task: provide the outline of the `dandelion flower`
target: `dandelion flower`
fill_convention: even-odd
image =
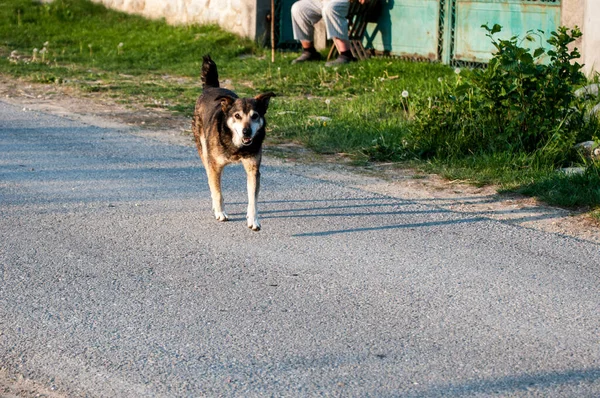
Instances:
[[[456,67],[458,68],[455,68],[454,73],[458,75],[458,73],[459,75],[461,71],[460,68]]]
[[[442,83],[440,82],[443,82],[443,78],[442,77],[438,77],[437,81],[438,79],[438,82]]]
[[[403,90],[401,94],[403,98],[408,98],[409,96],[409,92],[407,90]]]
[[[39,53],[42,57],[42,62],[45,62],[45,55],[47,52],[47,48],[45,47],[43,48],[41,48],[43,49],[39,51]]]
[[[327,105],[330,105],[331,101],[330,99],[326,99],[325,102]]]

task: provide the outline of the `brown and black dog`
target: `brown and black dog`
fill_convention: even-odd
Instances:
[[[266,120],[265,116],[270,100],[275,94],[271,92],[260,94],[253,98],[239,98],[233,91],[219,87],[217,66],[209,55],[204,55],[201,76],[203,84],[203,92],[196,102],[192,125],[192,129],[200,156],[207,174],[212,200],[212,207],[216,220],[227,221],[228,217],[224,210],[221,188],[221,179],[223,168],[230,163],[242,162],[247,175],[248,204],[247,215],[247,226],[256,232],[261,228],[258,218],[256,203],[260,186],[260,168],[262,152],[262,144],[265,137]]]

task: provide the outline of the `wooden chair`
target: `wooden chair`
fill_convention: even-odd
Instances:
[[[366,28],[368,22],[373,22],[375,13],[376,15],[380,9],[380,0],[367,0],[363,5],[357,0],[350,0],[350,6],[347,18],[349,23],[349,35],[350,49],[354,57],[361,60],[368,58],[369,54],[365,49],[362,43]],[[328,60],[338,56],[338,52],[334,42],[331,47],[327,59]]]

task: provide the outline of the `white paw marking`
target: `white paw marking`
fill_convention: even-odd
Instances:
[[[258,219],[255,219],[251,221],[252,220],[248,219],[248,227],[254,231],[260,231],[261,227],[260,223],[259,223]]]
[[[219,221],[228,221],[228,216],[225,212],[221,211],[223,212],[215,212],[215,218]]]

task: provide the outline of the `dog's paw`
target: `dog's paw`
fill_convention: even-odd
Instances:
[[[224,221],[228,221],[229,219],[228,215],[223,211],[219,212],[214,212],[216,220],[224,222]]]
[[[253,220],[248,219],[248,227],[254,231],[260,231],[261,227],[261,226],[258,220],[257,219]]]

